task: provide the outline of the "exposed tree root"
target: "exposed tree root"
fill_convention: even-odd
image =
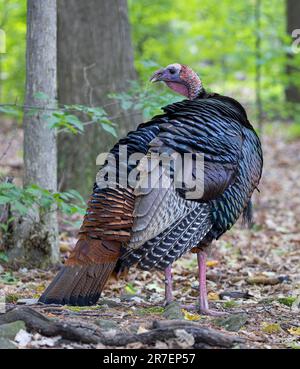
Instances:
[[[208,348],[213,347],[230,348],[237,344],[243,344],[245,341],[233,335],[226,335],[215,330],[208,328],[201,327],[198,323],[178,320],[154,321],[150,331],[139,334],[116,333],[114,336],[106,335],[95,325],[90,324],[88,325],[81,322],[75,323],[67,323],[61,320],[48,318],[31,308],[27,307],[18,307],[0,316],[0,324],[8,323],[19,320],[24,321],[28,331],[33,332],[37,332],[47,337],[60,336],[64,339],[89,344],[96,344],[100,343],[106,346],[117,346],[115,347],[125,346],[132,343],[140,342],[146,345],[153,345],[158,341],[167,341],[171,339],[177,339],[177,330],[183,330],[194,337],[194,343],[193,347],[198,348],[203,347]]]

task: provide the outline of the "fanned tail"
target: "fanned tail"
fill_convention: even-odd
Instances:
[[[86,306],[96,304],[106,283],[115,267],[116,262],[110,262],[112,263],[98,264],[83,266],[76,265],[72,266],[63,266],[59,272],[40,298],[39,301],[46,304],[52,304]]]
[[[75,305],[84,306],[95,304],[99,298],[102,291],[115,267],[120,255],[121,243],[129,241],[133,219],[134,197],[130,191],[125,189],[105,189],[101,190],[95,185],[94,192],[88,204],[88,209],[79,233],[79,239],[74,249],[65,264],[39,299],[39,302],[47,304]]]

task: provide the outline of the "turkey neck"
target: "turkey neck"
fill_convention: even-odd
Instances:
[[[208,94],[204,88],[203,86],[198,93],[195,98],[202,99],[206,98],[211,94]]]
[[[202,86],[200,90],[194,99],[204,99],[212,97],[221,96],[217,93],[211,92],[207,92],[204,87],[203,88]]]

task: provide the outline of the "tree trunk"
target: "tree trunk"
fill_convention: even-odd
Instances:
[[[56,56],[57,25],[56,0],[27,0],[27,33],[26,72],[26,97],[25,106],[41,106],[54,107],[57,89]],[[13,246],[9,251],[9,257],[16,264],[21,263],[36,267],[45,267],[59,261],[57,220],[55,208],[43,215],[37,208],[28,212],[28,215],[16,223],[13,236]],[[45,120],[43,111],[29,112],[24,110],[24,186],[34,183],[48,190],[57,191],[57,162],[56,135],[54,131],[49,129]],[[42,100],[36,95],[40,92],[44,93],[48,97]]]
[[[262,73],[261,62],[261,7],[261,0],[255,0],[255,28],[256,32],[255,47],[255,96],[257,115],[257,126],[260,136],[262,136],[263,111],[261,91],[262,91],[261,86]]]
[[[133,54],[130,35],[127,4],[126,0],[89,0],[85,2],[80,0],[60,0],[58,4],[58,84],[59,103],[67,104],[72,103],[103,107],[108,104],[105,108],[112,117],[117,116],[113,121],[118,124],[118,132],[120,136],[135,128],[140,121],[140,115],[121,112],[118,104],[111,104],[112,100],[107,98],[107,94],[126,89],[129,80],[133,80],[136,76],[133,64]],[[58,143],[59,155],[59,182],[63,188],[75,188],[85,196],[90,192],[97,171],[96,158],[98,154],[109,149],[116,140],[99,126],[90,124],[83,135],[60,134]]]
[[[296,103],[300,103],[300,84],[295,81],[296,74],[299,82],[299,77],[300,69],[298,65],[296,68],[294,60],[295,56],[291,51],[287,56],[287,62],[286,71],[288,78],[288,84],[285,91],[285,94],[287,102]],[[295,42],[291,35],[293,31],[300,28],[300,0],[286,0],[286,15],[287,25],[286,29],[288,34],[291,38],[291,43]]]

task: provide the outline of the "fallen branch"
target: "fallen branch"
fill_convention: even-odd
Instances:
[[[175,320],[165,321],[153,321],[153,329],[159,329],[163,331],[182,329],[193,335],[196,343],[202,343],[206,344],[210,346],[216,346],[220,347],[229,348],[238,343],[244,343],[244,340],[239,337],[232,335],[227,335],[211,328],[207,328],[201,327],[198,323],[190,321]]]
[[[167,341],[173,339],[177,339],[176,331],[180,329],[185,331],[193,336],[195,343],[194,347],[213,347],[230,348],[236,344],[245,342],[238,337],[226,335],[215,330],[199,326],[196,322],[174,321],[154,321],[150,331],[139,334],[130,334],[118,333],[114,336],[105,336],[99,328],[94,325],[84,325],[80,322],[76,324],[63,322],[56,319],[50,319],[28,307],[18,307],[8,312],[0,317],[0,324],[9,323],[18,320],[24,321],[27,329],[41,334],[48,337],[55,336],[60,336],[64,339],[83,343],[94,344],[100,343],[106,346],[125,346],[131,343],[140,342],[146,345],[152,345],[159,341]]]
[[[81,324],[75,325],[63,322],[56,319],[50,319],[28,307],[18,307],[0,316],[0,324],[9,323],[19,320],[24,321],[25,324],[28,331],[32,332],[37,332],[47,337],[60,336],[65,339],[77,342],[96,344],[97,343],[102,342],[101,331],[94,333],[98,328],[92,329],[86,326],[81,326]]]

